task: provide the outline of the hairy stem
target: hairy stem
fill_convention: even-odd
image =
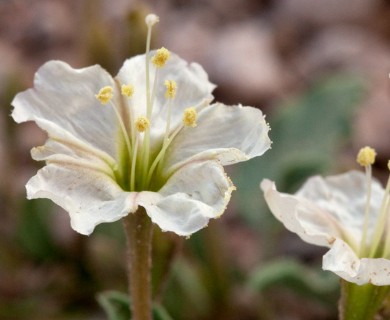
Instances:
[[[151,277],[151,269],[152,261],[151,257],[153,226],[151,221],[143,207],[139,207],[135,213],[131,213],[123,219],[127,239],[128,261],[128,272],[129,288],[131,299],[132,320],[152,320],[152,300]]]

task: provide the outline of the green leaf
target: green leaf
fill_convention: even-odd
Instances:
[[[207,269],[208,264],[199,263],[195,258],[190,262],[185,259],[178,258],[173,265],[171,278],[167,285],[163,299],[163,303],[169,310],[174,319],[180,319],[183,314],[188,314],[187,318],[190,319],[200,319],[207,318],[207,315],[211,313],[213,304],[210,287],[211,289],[213,286],[213,282],[208,280],[205,276],[204,269]],[[191,310],[190,315],[187,310]]]
[[[100,293],[97,297],[99,303],[105,311],[108,317],[108,320],[127,320],[131,319],[131,314],[129,305],[130,303],[130,299],[128,295],[124,293],[115,291],[108,291]],[[154,304],[152,312],[153,312],[153,320],[172,320],[172,319],[164,308],[164,307],[158,304]]]
[[[55,245],[49,230],[50,226],[50,214],[51,204],[49,200],[38,199],[40,200],[23,200],[21,214],[17,232],[16,234],[17,240],[29,255],[39,260],[47,260],[59,258],[62,253]]]
[[[161,305],[155,304],[153,307],[153,320],[173,320],[173,319]]]
[[[324,302],[334,303],[338,295],[339,284],[338,277],[329,272],[325,272],[321,270],[315,271],[293,260],[285,259],[271,262],[260,267],[251,274],[248,279],[248,286],[254,290],[261,292],[274,287],[282,287],[291,289],[295,292],[308,297]]]
[[[102,308],[104,309],[107,315],[109,320],[129,320],[131,317],[129,306],[130,300],[127,294],[115,291],[107,291],[102,293],[98,294],[97,299]]]

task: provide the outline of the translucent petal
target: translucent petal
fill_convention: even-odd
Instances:
[[[317,176],[309,179],[296,194],[297,197],[303,198],[314,203],[323,210],[335,221],[339,224],[345,234],[347,234],[359,244],[363,228],[365,207],[367,192],[366,178],[364,172],[352,171],[346,173],[334,176],[324,177]],[[371,186],[372,190],[371,197],[368,234],[370,238],[380,211],[380,207],[384,192],[383,188],[377,180],[373,179]]]
[[[142,197],[137,200],[139,204],[145,207],[153,222],[157,224],[163,231],[172,231],[179,235],[188,236],[206,226],[210,218],[218,218],[223,212],[230,199],[231,193],[234,189],[234,187],[224,171],[222,166],[216,161],[209,161],[207,162],[192,162],[183,167],[173,175],[159,192],[159,199],[154,201],[145,201]]]
[[[322,210],[314,204],[296,196],[278,192],[274,183],[268,180],[263,180],[261,184],[265,199],[271,211],[278,220],[282,222],[287,229],[297,234],[305,241],[309,243],[324,246],[330,246],[335,239],[336,236],[341,236],[338,224],[334,222],[328,212]]]
[[[359,259],[347,243],[340,239],[337,239],[332,246],[332,248],[323,256],[323,269],[331,271],[335,273],[345,280],[361,285],[369,283],[380,286],[385,285],[390,285],[390,260],[381,258],[374,259],[372,258],[367,258]]]
[[[16,122],[34,121],[52,137],[67,139],[71,137],[105,152],[113,158],[117,158],[117,145],[112,142],[117,140],[118,128],[112,107],[102,104],[95,98],[95,94],[103,87],[109,85],[114,87],[114,82],[111,76],[103,69],[97,65],[81,69],[74,69],[64,62],[58,61],[50,61],[43,65],[38,71],[35,76],[33,88],[18,94],[11,103],[14,107],[12,116]]]
[[[355,248],[360,242],[364,217],[364,210],[366,195],[366,182],[364,173],[356,171],[351,171],[344,174],[324,178],[317,176],[310,178],[295,195],[291,195],[280,193],[276,190],[275,185],[269,181],[264,180],[261,185],[264,192],[265,198],[271,210],[278,219],[284,223],[289,230],[295,232],[306,241],[316,244],[325,245],[325,243],[319,243],[313,240],[316,236],[324,236],[331,241],[336,238],[342,238],[350,243]],[[379,212],[381,201],[384,191],[379,182],[374,180],[372,184],[372,194],[368,234],[370,235],[373,230]],[[300,230],[292,225],[300,225]]]
[[[79,233],[87,235],[91,233],[96,225],[105,222],[112,222],[117,220],[136,210],[137,206],[135,202],[136,193],[132,193],[124,192],[110,176],[105,173],[105,168],[87,166],[88,163],[69,161],[69,157],[57,158],[55,161],[51,161],[36,174],[26,185],[28,199],[39,198],[48,198],[66,210],[70,216],[72,228]]]
[[[31,151],[32,158],[37,161],[54,160],[57,158],[61,159],[65,156],[70,158],[74,161],[80,161],[89,162],[90,164],[94,164],[105,167],[109,171],[117,170],[117,165],[114,159],[104,152],[69,135],[69,133],[63,131],[57,136],[61,136],[63,138],[49,138],[46,142],[44,146],[34,147]]]
[[[252,107],[232,106],[227,106],[219,103],[207,107],[199,113],[196,127],[187,127],[183,128],[171,144],[167,151],[166,162],[166,170],[174,170],[188,161],[201,160],[218,159],[222,165],[227,165],[250,159],[250,158],[261,155],[270,148],[271,141],[268,136],[269,128],[261,111]]]

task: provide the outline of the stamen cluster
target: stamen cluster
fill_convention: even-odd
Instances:
[[[178,86],[175,80],[167,79],[164,80],[164,86],[166,87],[165,98],[169,100],[167,106],[167,114],[165,134],[161,146],[160,151],[156,154],[151,155],[150,147],[151,143],[150,138],[151,116],[156,93],[156,89],[150,90],[149,62],[147,59],[146,72],[146,115],[137,117],[129,128],[124,124],[128,122],[119,111],[112,101],[114,94],[114,88],[110,86],[103,87],[95,97],[103,104],[111,103],[120,126],[127,150],[125,159],[122,165],[123,169],[121,171],[123,175],[129,174],[129,177],[122,177],[123,187],[133,191],[139,189],[153,189],[152,184],[159,180],[160,170],[165,157],[166,151],[172,140],[183,127],[195,127],[197,124],[197,112],[194,107],[190,107],[184,110],[182,125],[171,131],[171,112],[173,101],[176,96]],[[153,88],[158,87],[158,76],[159,70],[165,66],[171,55],[167,49],[163,47],[156,51],[150,61],[155,67],[155,74]],[[133,84],[121,84],[121,94],[130,99],[133,95],[136,89]],[[146,19],[149,31],[157,20],[150,17]],[[129,116],[134,114],[133,106],[125,101]],[[147,50],[145,57],[149,57],[149,51]],[[131,168],[129,173],[126,167]],[[150,42],[147,46],[149,49]]]

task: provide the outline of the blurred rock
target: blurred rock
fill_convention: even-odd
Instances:
[[[25,69],[21,61],[22,60],[18,50],[7,42],[0,40],[0,103],[1,107],[0,116],[0,126],[0,131],[5,130],[8,132],[2,132],[1,139],[3,143],[6,143],[5,139],[9,136],[11,116],[10,118],[11,108],[10,103],[16,93],[22,86],[22,77],[25,73]]]
[[[390,158],[390,146],[389,142],[390,132],[390,80],[387,73],[390,71],[390,68],[384,68],[383,76],[381,84],[376,84],[375,87],[370,90],[369,97],[357,115],[357,119],[355,125],[355,133],[353,141],[356,150],[366,145],[368,145],[376,149],[378,156],[377,158],[379,162],[378,165],[382,168],[386,168],[387,162]]]
[[[38,169],[44,165],[44,162],[37,162],[31,159],[30,150],[34,147],[38,146],[43,145],[47,137],[46,133],[36,126],[35,122],[29,122],[18,125],[16,133],[17,143],[14,148],[17,148],[17,164],[19,168],[18,173],[14,178],[14,185],[15,191],[19,195],[24,197],[26,193],[25,189],[25,185],[30,178],[35,175]]]
[[[332,25],[337,23],[356,22],[360,22],[365,21],[377,11],[381,1],[379,0],[318,0],[314,1],[310,0],[282,0],[280,1],[275,1],[276,5],[274,13],[275,19],[281,21],[300,22],[316,26]]]
[[[306,45],[295,57],[295,64],[300,74],[309,79],[333,72],[342,72],[355,73],[362,76],[371,81],[378,77],[382,78],[384,72],[390,68],[390,62],[389,58],[390,51],[390,47],[386,46],[381,38],[371,32],[359,27],[345,26],[347,27],[335,26],[326,29]]]
[[[189,62],[196,62],[202,64],[207,62],[206,54],[213,48],[216,36],[215,34],[215,30],[211,30],[203,24],[199,24],[196,20],[191,19],[181,25],[180,26],[180,32],[174,32],[175,26],[174,24],[166,26],[168,30],[165,32],[159,32],[159,37],[158,41],[161,46],[164,46],[178,54]],[[187,40],[191,39],[191,41]]]
[[[15,147],[16,141],[14,141],[13,128],[11,123],[10,112],[11,109],[9,104],[18,86],[18,77],[22,72],[22,67],[20,63],[20,56],[17,50],[4,41],[0,41],[0,108],[0,161],[0,210],[2,217],[2,223],[1,227],[3,234],[10,231],[10,224],[12,214],[14,214],[12,207],[14,203],[13,199],[15,186],[13,182],[15,181],[15,175],[14,173],[17,162],[15,158]],[[9,229],[6,231],[3,229]]]
[[[69,214],[63,209],[53,203],[51,210],[50,222],[50,226],[49,230],[52,238],[57,246],[64,250],[68,252],[72,252],[72,248],[77,244],[78,237],[80,237],[80,235],[74,231],[71,227]]]
[[[21,56],[19,52],[16,48],[5,41],[0,40],[0,62],[1,60],[0,67],[0,95],[4,95],[4,88],[7,87],[7,82],[15,75],[22,72],[23,67],[21,63]]]
[[[211,0],[209,2],[213,10],[217,16],[222,17],[223,22],[239,21],[250,18],[259,13],[267,6],[267,1],[263,0],[230,0],[228,6],[225,0]]]
[[[40,1],[23,3],[22,1],[9,2],[7,6],[2,7],[5,19],[2,20],[0,28],[1,34],[29,55],[41,55],[50,48],[55,45],[67,43],[76,31],[75,16],[72,12],[69,5],[61,1]]]
[[[244,225],[240,225],[239,221],[234,221],[234,219],[231,219],[230,224],[227,225],[229,237],[227,244],[230,253],[230,257],[234,257],[234,262],[240,270],[244,270],[244,272],[249,272],[258,265],[260,264],[261,250],[258,241],[258,234],[249,229]]]
[[[213,79],[218,85],[229,103],[253,103],[257,101],[262,101],[277,94],[283,85],[284,78],[286,74],[282,69],[282,65],[277,55],[273,45],[273,38],[271,29],[257,22],[249,22],[230,26],[225,28],[216,34],[213,45],[208,47],[209,50],[207,56],[208,60],[204,63],[207,71],[212,75]]]

